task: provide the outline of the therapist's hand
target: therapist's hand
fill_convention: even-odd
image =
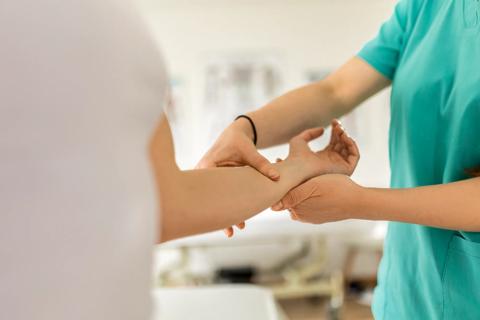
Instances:
[[[220,136],[212,147],[203,157],[197,165],[197,169],[202,169],[218,167],[233,166],[249,166],[257,170],[264,175],[275,181],[280,178],[280,174],[270,162],[259,153],[253,142],[253,132],[250,123],[245,118],[240,118],[232,123]]]
[[[245,118],[240,118],[232,123],[220,136],[212,147],[202,158],[195,168],[202,169],[218,167],[227,167],[249,166],[254,168],[267,177],[275,181],[280,178],[280,174],[268,160],[259,153],[253,142],[253,132],[250,124]],[[225,229],[226,236],[230,237],[234,235],[233,226]],[[240,229],[245,229],[245,221],[235,225]]]
[[[289,154],[285,161],[287,163],[296,163],[299,169],[297,173],[305,179],[316,176],[322,173],[324,169],[323,165],[324,161],[309,147],[308,143],[320,137],[324,134],[324,128],[320,127],[306,130],[289,141],[289,145],[290,147]],[[233,227],[225,228],[225,233],[228,237],[232,237],[234,233]],[[240,229],[245,229],[245,222],[236,225]]]
[[[356,184],[347,175],[331,174],[326,174],[312,179],[292,190],[278,203],[271,208],[275,211],[290,210],[291,219],[307,223],[320,224],[354,218],[354,213],[360,208],[362,197],[365,189]]]
[[[337,173],[351,175],[357,166],[360,156],[357,145],[353,139],[349,137],[341,125],[337,120],[332,120],[332,132],[329,145],[321,151],[315,152],[308,147],[308,142],[321,136],[324,132],[324,128],[319,128],[307,130],[295,137],[290,142],[290,151],[286,161],[297,161],[303,164],[304,170],[308,171],[311,178],[319,175],[331,173]],[[231,226],[224,231],[230,238],[235,233]],[[243,224],[241,230],[246,226]]]

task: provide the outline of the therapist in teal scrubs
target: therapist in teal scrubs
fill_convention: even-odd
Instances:
[[[291,191],[282,201],[274,206],[275,210],[289,209],[293,219],[311,223],[321,223],[349,219],[388,220],[390,223],[374,298],[373,312],[376,319],[480,319],[480,138],[480,2],[476,0],[400,0],[391,18],[383,24],[376,38],[366,44],[358,54],[326,79],[287,93],[262,108],[248,114],[251,122],[242,118],[229,125],[200,162],[199,167],[212,167],[227,164],[250,165],[275,181],[281,178],[272,165],[256,149],[283,143],[303,129],[327,124],[332,118],[346,114],[365,100],[388,86],[392,87],[391,100],[390,155],[392,176],[390,189],[375,189],[357,185],[344,175],[324,175],[313,179]],[[257,135],[257,145],[252,144],[252,135]],[[232,235],[232,227],[226,231]]]

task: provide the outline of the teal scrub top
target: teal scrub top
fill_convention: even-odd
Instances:
[[[480,165],[480,2],[476,0],[401,0],[397,5],[393,15],[382,27],[378,35],[359,52],[358,56],[392,81],[390,138],[391,188],[406,188],[447,183],[468,178],[463,169]],[[418,225],[391,222],[389,226],[372,309],[376,319],[480,319],[480,233],[446,230]],[[451,207],[449,214],[456,216],[455,207]]]

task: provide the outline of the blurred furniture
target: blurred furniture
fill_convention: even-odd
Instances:
[[[186,320],[190,319],[207,320],[288,320],[276,304],[272,294],[269,290],[249,285],[232,285],[230,286],[223,286],[192,288],[184,288],[158,289],[154,290],[153,295],[155,310],[152,320]]]
[[[284,260],[282,264],[279,264],[276,271],[281,275],[283,281],[279,284],[269,286],[277,299],[287,299],[309,297],[316,298],[322,296],[329,297],[330,301],[327,311],[329,319],[336,319],[340,318],[341,307],[343,306],[344,298],[344,290],[343,275],[341,271],[327,272],[328,252],[325,234],[316,237],[304,238],[302,249],[296,254]],[[307,259],[303,262],[299,262],[305,259]]]
[[[366,234],[348,237],[343,241],[347,250],[343,272],[347,284],[353,281],[358,281],[372,284],[374,287],[376,280],[377,270],[370,274],[361,276],[357,275],[353,272],[357,258],[362,254],[369,254],[376,257],[377,267],[383,255],[383,244],[387,229],[387,222],[380,222],[375,225],[370,234]]]
[[[160,246],[158,250],[170,250],[174,249],[181,253],[177,264],[160,273],[157,278],[159,286],[208,284],[209,282],[199,278],[189,270],[191,252],[219,248],[224,248],[225,252],[242,247],[248,247],[272,244],[283,246],[296,242],[301,244],[296,251],[266,270],[262,270],[260,279],[270,275],[280,281],[270,282],[259,281],[271,290],[276,299],[285,299],[311,297],[328,297],[330,300],[329,319],[338,319],[343,302],[344,288],[343,274],[342,270],[330,270],[328,263],[330,258],[327,243],[328,238],[341,239],[344,246],[343,240],[351,239],[352,243],[357,239],[368,239],[373,231],[372,222],[350,221],[320,225],[304,224],[291,221],[287,215],[267,211],[247,223],[247,230],[237,232],[234,238],[228,240],[222,232],[217,232],[170,242]],[[182,279],[185,283],[178,283],[178,279]]]

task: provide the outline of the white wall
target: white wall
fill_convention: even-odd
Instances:
[[[285,63],[285,88],[292,88],[305,83],[305,72],[309,70],[334,70],[358,51],[366,41],[373,37],[381,24],[390,14],[394,4],[394,0],[339,0],[335,1],[319,0],[235,0],[141,0],[142,8],[150,23],[153,31],[165,53],[171,75],[185,83],[182,133],[187,136],[196,137],[202,134],[202,116],[200,112],[203,99],[203,88],[202,67],[207,56],[217,53],[251,54],[268,52],[280,55]],[[358,139],[362,153],[362,160],[356,174],[356,179],[364,183],[377,186],[386,185],[388,181],[387,132],[388,124],[388,103],[387,92],[366,104],[360,111],[362,121]],[[178,147],[181,165],[185,167],[192,167],[210,144],[197,145],[190,149],[183,145]]]
[[[357,52],[365,43],[375,35],[382,22],[391,14],[395,1],[390,0],[191,0],[139,0],[154,32],[165,53],[171,75],[185,83],[183,119],[181,130],[184,135],[192,137],[192,143],[196,141],[195,137],[202,134],[202,115],[200,111],[203,98],[202,64],[209,55],[217,53],[253,54],[266,52],[280,55],[285,63],[285,88],[291,88],[305,83],[305,72],[309,70],[335,69]],[[373,186],[384,186],[388,184],[389,173],[388,166],[387,137],[389,119],[387,91],[369,101],[357,111],[360,127],[356,137],[360,144],[362,159],[355,176],[356,181]],[[176,147],[180,153],[181,166],[192,167],[208,146],[202,145],[190,150],[185,145]],[[264,259],[269,259],[269,255],[279,255],[273,249],[260,256]]]

